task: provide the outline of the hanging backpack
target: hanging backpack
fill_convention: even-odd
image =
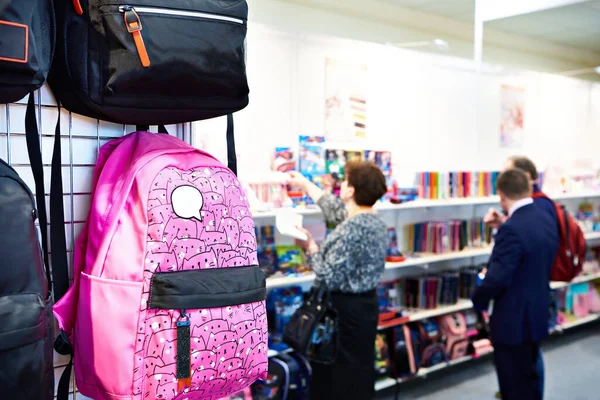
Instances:
[[[4,228],[0,232],[0,322],[0,391],[3,399],[34,400],[52,400],[54,396],[54,356],[52,344],[54,338],[52,310],[53,298],[58,300],[67,289],[68,283],[67,259],[63,212],[54,205],[63,201],[61,175],[54,172],[60,171],[60,140],[55,141],[53,158],[50,197],[50,218],[52,222],[49,230],[46,209],[43,167],[33,96],[30,95],[26,115],[26,143],[35,184],[35,200],[29,188],[8,163],[0,159],[0,226]],[[70,382],[66,380],[59,383],[63,391],[68,392]],[[35,223],[39,219],[41,246]],[[50,275],[50,258],[52,263],[52,279]]]
[[[587,250],[587,243],[583,232],[575,219],[569,214],[564,205],[558,204],[553,202],[557,216],[559,232],[559,245],[558,252],[551,270],[550,281],[569,282],[574,278],[581,273],[585,261],[585,257]],[[534,192],[532,198],[545,198],[551,201],[543,192]]]
[[[101,148],[93,178],[91,207],[82,232],[77,239],[74,257],[74,284],[54,308],[61,332],[62,353],[74,353],[76,383],[81,393],[96,400],[217,399],[237,393],[257,380],[266,378],[267,366],[266,277],[257,264],[254,224],[243,189],[234,174],[213,157],[169,135],[136,132],[110,142]]]
[[[52,302],[49,271],[44,264],[43,253],[39,243],[35,221],[38,215],[33,195],[26,185],[8,164],[0,160],[0,242],[0,391],[2,399],[37,400],[52,400],[54,391],[53,353],[52,349],[53,333]],[[46,228],[45,216],[41,223],[42,229]]]
[[[249,90],[246,75],[245,56],[248,6],[245,0],[222,1],[218,0],[191,1],[185,0],[160,1],[156,0],[138,0],[110,2],[98,0],[70,0],[57,3],[58,38],[57,53],[48,82],[56,98],[67,109],[78,114],[123,124],[140,125],[172,124],[206,119],[233,113],[247,106]]]
[[[53,0],[2,0],[0,4],[0,104],[16,102],[42,86],[46,80],[51,64],[55,42],[55,20],[53,4]]]

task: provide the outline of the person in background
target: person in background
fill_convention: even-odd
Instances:
[[[556,223],[549,214],[532,203],[530,179],[521,169],[507,169],[498,176],[497,187],[501,207],[509,217],[500,225],[495,236],[495,242],[483,281],[476,289],[472,299],[475,306],[485,309],[493,299],[490,322],[491,340],[494,346],[494,356],[502,400],[541,400],[543,396],[536,368],[540,342],[548,336],[548,315],[550,271],[558,250],[559,236]]]
[[[290,183],[303,189],[322,209],[326,222],[336,226],[319,247],[308,231],[301,229],[309,238],[305,241],[297,241],[307,254],[307,263],[312,267],[318,281],[325,283],[330,290],[333,307],[338,311],[339,349],[337,357],[332,365],[314,364],[311,386],[311,400],[334,399],[367,400],[374,398],[375,371],[374,366],[378,311],[376,288],[384,271],[387,246],[387,225],[372,206],[386,193],[385,177],[377,166],[367,162],[351,162],[345,165],[345,180],[341,186],[340,198],[327,194],[299,173],[290,173]]]
[[[539,185],[537,184],[538,174],[536,166],[529,158],[522,156],[514,156],[507,159],[504,166],[504,170],[514,168],[518,168],[525,172],[529,180],[533,193],[541,192]],[[499,211],[495,209],[490,209],[483,220],[493,228],[497,228],[505,221],[507,217]],[[556,211],[552,202],[546,198],[535,198],[534,203],[539,207],[548,212],[555,221],[557,220]]]
[[[527,175],[533,194],[541,191],[539,185],[537,184],[538,174],[536,166],[529,158],[522,156],[514,156],[507,159],[504,166],[504,170],[515,168],[521,169]],[[505,222],[507,217],[502,213],[495,209],[490,209],[484,218],[484,221],[493,228],[497,229],[501,224]],[[556,211],[552,202],[546,198],[541,197],[533,199],[534,204],[549,214],[555,222],[558,231],[558,223]],[[536,371],[539,378],[542,396],[544,392],[545,379],[544,364],[541,349],[536,365]],[[501,398],[500,392],[496,392],[496,397]]]

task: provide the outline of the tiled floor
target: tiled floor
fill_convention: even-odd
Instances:
[[[600,322],[565,333],[561,336],[553,338],[543,345],[543,351],[546,369],[545,400],[600,400]],[[497,383],[492,361],[488,359],[477,362],[467,363],[420,380],[404,384],[399,386],[398,400],[492,400],[497,389]],[[379,399],[394,400],[394,389],[380,395]]]

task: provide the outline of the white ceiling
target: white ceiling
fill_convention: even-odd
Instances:
[[[585,2],[490,22],[485,23],[485,28],[557,44],[565,47],[582,50],[600,56],[600,0],[589,0]],[[386,2],[410,9],[463,22],[474,23],[475,0],[381,0]],[[578,76],[583,79],[600,80],[600,76],[594,73]],[[588,65],[593,68],[596,65]]]
[[[485,23],[494,29],[522,35],[553,42],[564,46],[577,48],[593,52],[600,53],[600,0],[591,0],[582,3],[499,20]]]
[[[466,21],[473,22],[475,9],[475,0],[384,0],[384,1],[403,7],[428,13],[461,21]],[[494,0],[498,2],[502,0]]]
[[[590,0],[582,3],[504,19],[486,23],[486,27],[491,27],[496,30],[534,38],[584,50],[600,53],[600,0]],[[384,0],[399,6],[461,21],[474,21],[475,0]]]

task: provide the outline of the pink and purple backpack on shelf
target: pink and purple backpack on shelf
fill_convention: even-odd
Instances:
[[[223,398],[239,392],[257,380],[266,378],[268,364],[265,274],[258,267],[254,223],[244,191],[235,175],[212,156],[168,135],[136,132],[102,146],[94,173],[91,208],[83,230],[77,239],[74,257],[74,284],[54,308],[64,342],[72,342],[77,386],[81,393],[96,400],[210,400]]]

